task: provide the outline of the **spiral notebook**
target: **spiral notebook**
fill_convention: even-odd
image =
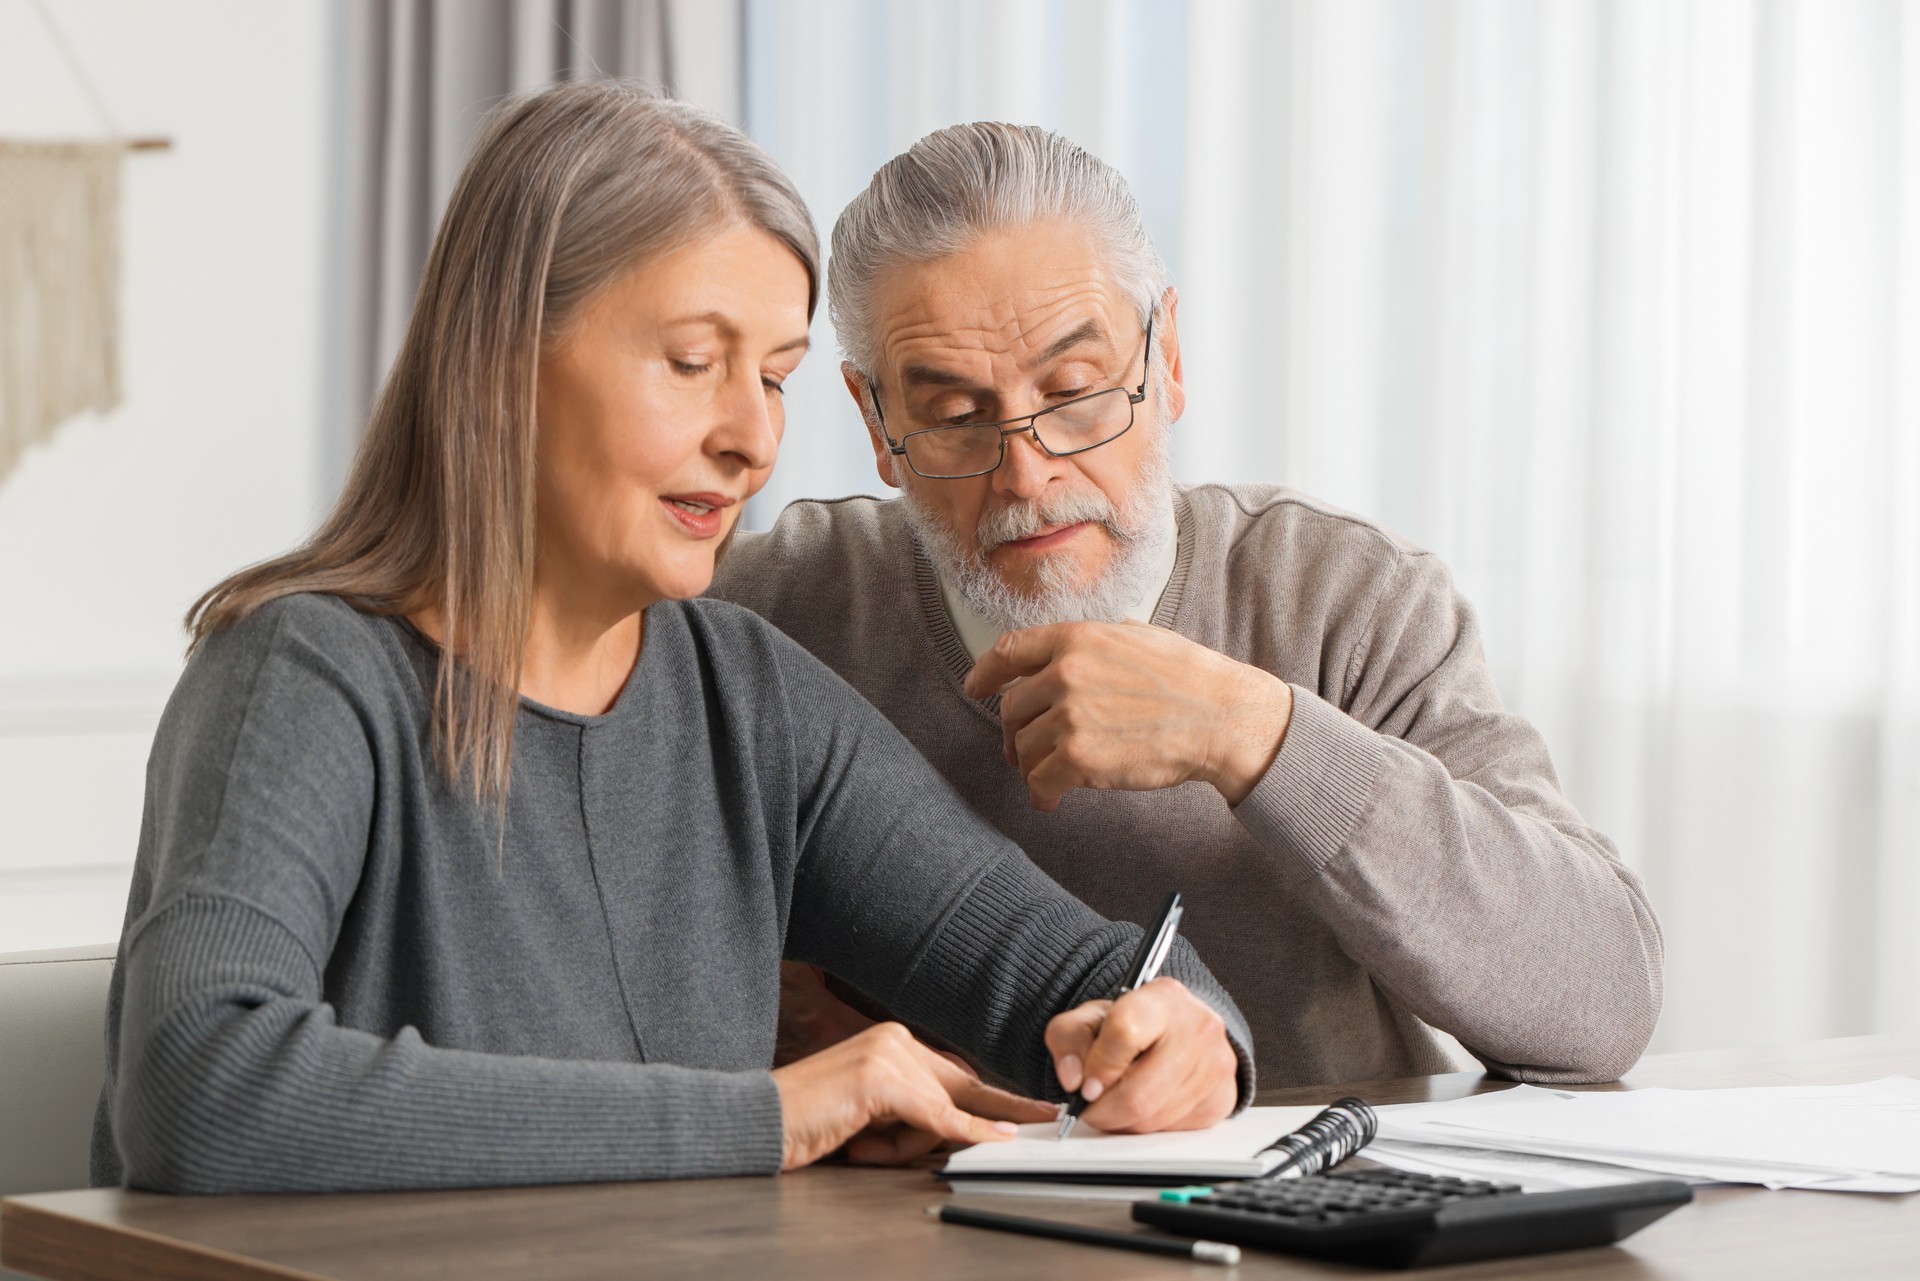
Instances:
[[[954,1153],[937,1175],[944,1179],[1029,1180],[1089,1184],[1176,1184],[1256,1178],[1274,1169],[1286,1156],[1271,1145],[1317,1116],[1322,1108],[1310,1107],[1255,1107],[1205,1130],[1132,1135],[1106,1134],[1083,1123],[1064,1139],[1058,1139],[1056,1122],[1023,1125],[1013,1139],[979,1144]]]

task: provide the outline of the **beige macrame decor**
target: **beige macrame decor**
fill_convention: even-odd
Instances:
[[[45,0],[27,0],[107,134],[103,140],[87,142],[0,140],[0,485],[29,448],[50,438],[60,424],[80,413],[109,411],[121,402],[120,324],[121,164],[128,151],[166,151],[172,144],[165,138],[126,138]]]
[[[60,424],[80,413],[109,411],[120,402],[120,232],[121,168],[128,144],[117,140],[96,142],[0,141],[0,482],[31,446],[48,440]]]

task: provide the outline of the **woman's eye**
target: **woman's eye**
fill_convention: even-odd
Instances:
[[[705,373],[713,367],[707,363],[670,359],[670,364],[677,373],[688,376],[694,376]]]
[[[784,385],[782,381],[774,378],[763,378],[763,385],[769,393],[779,395],[783,395],[784,391]]]

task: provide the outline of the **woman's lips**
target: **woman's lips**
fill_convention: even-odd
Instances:
[[[701,539],[716,537],[722,529],[724,508],[732,506],[735,500],[719,495],[701,493],[697,494],[662,496],[660,503],[670,518],[691,536]]]

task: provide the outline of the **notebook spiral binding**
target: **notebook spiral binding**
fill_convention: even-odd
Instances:
[[[1272,1180],[1313,1175],[1334,1167],[1369,1143],[1377,1133],[1377,1115],[1372,1107],[1359,1098],[1349,1096],[1338,1100],[1297,1130],[1280,1138],[1271,1146],[1286,1153],[1286,1159],[1262,1178]]]

